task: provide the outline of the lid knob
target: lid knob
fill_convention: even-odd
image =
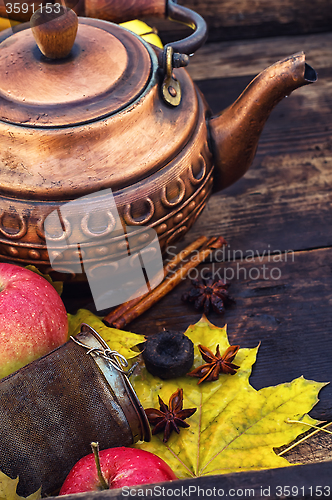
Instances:
[[[74,11],[57,3],[53,5],[48,3],[35,12],[31,17],[30,22],[33,35],[42,54],[51,59],[58,59],[65,58],[70,52],[74,44],[78,26],[78,18]]]

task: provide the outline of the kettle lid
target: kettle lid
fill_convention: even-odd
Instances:
[[[0,120],[18,125],[47,128],[71,126],[91,122],[116,113],[131,104],[143,95],[152,82],[158,63],[156,55],[147,43],[131,32],[117,25],[104,21],[93,19],[79,18],[77,34],[73,47],[69,55],[63,59],[50,59],[44,56],[36,44],[31,28],[27,28],[12,34],[8,32],[0,37]]]

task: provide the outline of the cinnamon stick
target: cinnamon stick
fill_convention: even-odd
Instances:
[[[212,238],[206,243],[206,247],[199,251],[192,259],[177,270],[172,276],[168,277],[154,289],[144,297],[135,305],[124,312],[120,318],[112,322],[113,326],[118,329],[121,329],[129,323],[138,317],[156,303],[174,288],[185,277],[189,270],[195,268],[211,254],[214,250],[222,247],[227,242],[221,237],[217,238]]]
[[[171,259],[169,263],[164,267],[165,275],[166,276],[169,271],[174,269],[178,264],[182,262],[194,251],[198,249],[203,246],[206,242],[211,241],[205,236],[201,236],[196,240],[181,251]]]
[[[165,265],[163,269],[164,273],[164,277],[180,263],[190,255],[194,251],[198,249],[204,245],[209,239],[205,236],[201,236],[176,255]],[[122,315],[124,313],[137,304],[150,293],[150,291],[145,293],[143,292],[137,297],[130,299],[126,302],[122,304],[117,307],[106,316],[104,318],[104,323],[109,326],[112,326],[113,322],[120,318]]]

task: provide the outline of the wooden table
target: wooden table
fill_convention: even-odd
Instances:
[[[200,50],[192,60],[189,70],[215,113],[231,104],[254,76],[268,65],[293,53],[304,50],[307,62],[318,71],[319,82],[296,91],[273,111],[263,132],[253,166],[243,179],[221,193],[213,195],[203,213],[182,242],[177,245],[177,251],[202,234],[224,236],[228,243],[225,262],[210,262],[203,266],[232,278],[230,291],[237,303],[221,317],[213,313],[208,318],[219,327],[227,323],[231,343],[251,348],[262,342],[250,382],[256,389],[289,381],[301,375],[322,382],[332,382],[332,102],[332,33],[326,33],[251,40],[245,43],[241,41],[210,43]],[[311,465],[198,479],[200,485],[207,487],[238,488],[255,488],[255,498],[264,498],[261,488],[270,488],[268,498],[279,498],[276,486],[294,485],[305,486],[305,495],[293,498],[315,498],[315,486],[332,485],[332,436],[321,433],[295,448],[287,457],[292,462],[300,462]],[[132,331],[144,334],[157,332],[163,328],[183,330],[200,319],[200,313],[181,301],[181,295],[189,288],[189,280],[185,280],[153,308],[127,327]],[[315,418],[332,421],[332,384],[321,391],[320,401],[310,414]],[[104,498],[122,498],[121,492],[103,492]],[[244,259],[253,254],[255,260]],[[243,498],[243,494],[231,498]]]
[[[253,4],[243,0],[186,0],[187,6],[200,9],[211,28],[210,42],[193,57],[188,70],[215,113],[231,104],[256,74],[272,63],[289,55],[304,50],[307,62],[318,71],[319,82],[296,91],[273,111],[263,132],[253,165],[245,177],[224,191],[213,195],[195,225],[173,251],[178,251],[202,234],[207,236],[222,235],[228,242],[224,261],[216,260],[201,265],[231,282],[230,291],[237,303],[222,316],[210,314],[208,319],[218,327],[227,323],[230,343],[252,348],[261,342],[257,363],[254,367],[251,382],[256,389],[289,381],[301,375],[322,382],[332,382],[332,66],[332,32],[327,31],[331,25],[332,11],[328,0],[290,2],[286,0],[279,0],[278,6],[269,0],[258,0]],[[332,438],[320,432],[285,455],[290,462],[306,464],[282,469],[224,475],[179,481],[176,486],[185,490],[191,485],[224,491],[230,498],[286,498],[288,486],[296,486],[299,492],[291,498],[329,498],[324,487],[332,487]],[[183,330],[200,319],[201,314],[181,301],[181,295],[190,288],[188,278],[149,311],[126,328],[141,334],[154,334],[163,328]],[[319,402],[310,413],[315,418],[332,422],[332,383],[321,390]],[[69,312],[75,312],[77,305],[93,309],[90,296],[79,284],[80,296],[72,299],[73,288],[65,288],[63,297]],[[102,493],[84,494],[79,498],[123,498],[122,492],[109,490]],[[203,498],[192,492],[190,499]],[[176,38],[183,34],[179,27]],[[271,37],[271,32],[279,36]]]

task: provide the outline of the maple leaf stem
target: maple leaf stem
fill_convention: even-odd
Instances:
[[[315,425],[301,421],[288,419],[287,418],[286,423],[297,423],[309,426],[310,427],[318,430],[318,431],[322,430],[327,433],[332,434],[332,431],[329,431],[324,428],[331,424],[331,422],[330,422],[326,425],[322,427],[319,427]]]
[[[187,470],[190,477],[199,477],[194,473],[190,470],[190,469],[179,457],[165,442],[164,444],[162,440],[159,436],[158,438],[159,440],[167,449],[173,456],[175,460],[176,460]]]
[[[94,456],[96,466],[99,480],[100,482],[100,486],[104,489],[109,489],[109,486],[106,481],[102,473],[101,469],[99,453],[99,446],[98,442],[91,442],[91,446]]]
[[[311,437],[321,431],[323,431],[327,433],[332,434],[332,432],[327,430],[326,427],[327,427],[332,424],[331,423],[331,422],[326,423],[324,426],[320,427],[300,421],[294,420],[286,420],[286,423],[298,423],[306,425],[315,429],[316,430],[291,445],[285,449],[278,453],[278,457],[283,455]]]
[[[198,448],[197,455],[196,472],[195,470],[196,474],[197,475],[199,471],[200,450],[201,433],[202,425],[202,412],[203,396],[202,391],[200,395],[199,410],[199,419],[198,430],[199,428],[198,437]]]

